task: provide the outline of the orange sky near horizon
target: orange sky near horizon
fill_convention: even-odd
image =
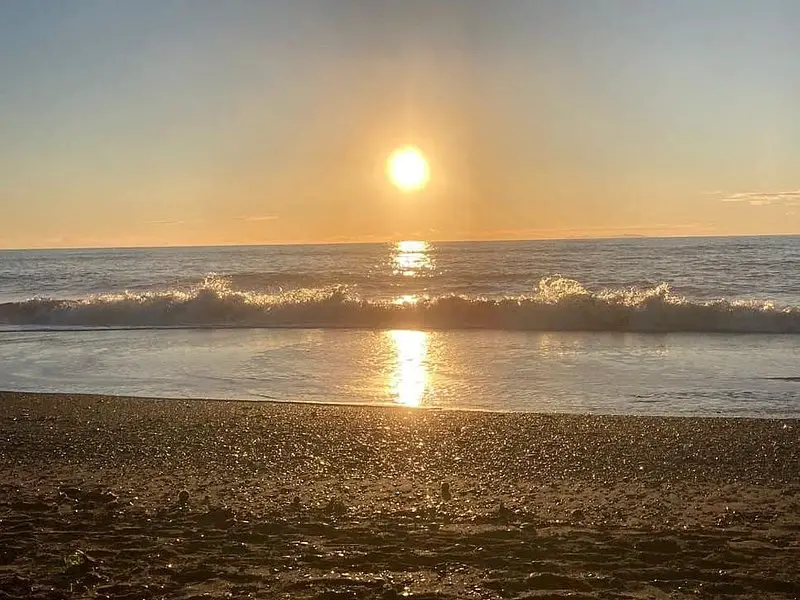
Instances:
[[[679,1],[667,6],[611,0],[605,4],[574,1],[515,3],[344,0],[337,4],[317,0],[265,3],[107,3],[88,0],[41,10],[25,2],[0,5],[0,132],[0,248],[101,247],[459,240],[650,236],[799,234],[800,226],[800,119],[800,45],[790,24],[800,18],[800,5],[776,0],[734,6],[717,0]],[[422,190],[405,194],[386,179],[386,159],[395,148],[419,146],[430,164],[430,183]]]

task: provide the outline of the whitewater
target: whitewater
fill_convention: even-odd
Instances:
[[[409,241],[386,244],[181,248],[0,251],[0,389],[121,393],[137,395],[401,404],[427,407],[663,414],[796,414],[798,399],[800,311],[800,236],[776,237],[649,239],[444,243]]]
[[[0,319],[3,324],[24,326],[131,327],[364,328],[480,329],[558,331],[800,333],[800,309],[791,306],[780,307],[771,302],[744,300],[733,301],[725,300],[695,301],[673,294],[666,283],[651,288],[589,291],[580,282],[554,275],[541,280],[532,294],[497,299],[451,295],[438,297],[404,295],[393,301],[363,299],[344,288],[297,290],[273,294],[231,290],[225,278],[213,277],[194,289],[90,295],[86,298],[57,300],[37,298],[0,305]]]

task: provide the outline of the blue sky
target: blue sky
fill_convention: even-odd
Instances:
[[[181,1],[137,2],[8,0],[0,10],[0,247],[382,240],[415,236],[442,239],[637,234],[800,233],[800,35],[800,2],[692,1],[374,0],[239,2]],[[383,162],[395,146],[417,144],[431,161],[431,185],[410,197],[394,190],[383,175]]]

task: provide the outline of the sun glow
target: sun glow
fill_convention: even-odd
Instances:
[[[420,190],[426,186],[430,177],[430,172],[428,164],[424,156],[418,148],[411,146],[395,149],[387,161],[387,174],[391,182],[399,189],[404,192],[411,192]]]

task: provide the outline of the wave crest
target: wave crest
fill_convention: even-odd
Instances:
[[[394,302],[372,301],[360,298],[344,287],[302,289],[270,294],[233,290],[223,277],[211,276],[193,289],[105,294],[70,300],[38,298],[0,305],[0,324],[33,327],[63,326],[84,327],[268,327],[483,329],[557,331],[678,332],[800,333],[800,307],[777,307],[769,302],[716,300],[712,301],[694,301],[673,294],[665,283],[650,287],[591,291],[578,281],[556,275],[543,278],[531,294],[496,299],[464,296],[406,297]]]

